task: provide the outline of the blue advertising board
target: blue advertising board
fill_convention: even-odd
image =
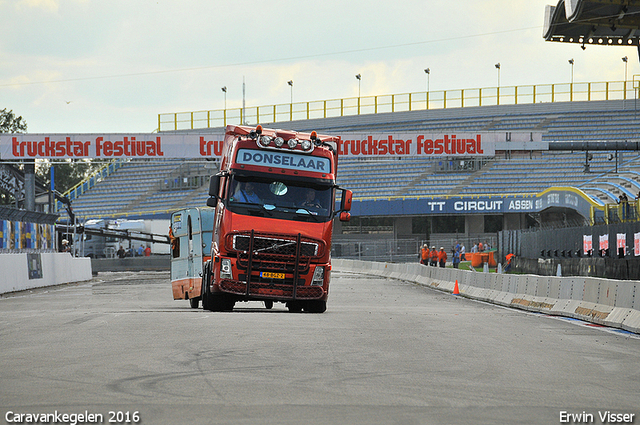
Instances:
[[[537,194],[470,196],[459,195],[442,197],[390,198],[376,198],[354,199],[351,212],[353,216],[419,215],[494,214],[540,212],[552,207],[573,209],[585,217],[590,217],[592,207],[603,208],[597,204],[587,195],[578,189],[570,187],[553,187]]]

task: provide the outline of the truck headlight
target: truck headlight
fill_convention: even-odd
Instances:
[[[220,278],[223,279],[232,279],[232,273],[231,260],[227,258],[223,258],[221,261]]]
[[[320,266],[316,266],[312,280],[311,285],[320,286],[324,285],[323,284],[324,278],[324,267]]]

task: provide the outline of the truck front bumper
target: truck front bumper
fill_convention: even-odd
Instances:
[[[326,298],[327,295],[322,286],[296,286],[294,289],[293,285],[261,283],[252,281],[248,286],[246,282],[224,279],[218,284],[220,291],[244,297],[248,299],[258,299],[262,300],[266,299],[281,300],[316,300]]]

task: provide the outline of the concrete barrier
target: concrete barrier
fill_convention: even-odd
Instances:
[[[404,280],[452,293],[457,279],[461,296],[525,310],[574,318],[590,322],[623,329],[640,334],[640,282],[576,276],[566,277],[485,273],[446,268],[429,267],[418,264],[402,264],[369,262],[354,260],[332,259],[333,268],[338,271],[351,271]]]
[[[16,254],[0,254],[0,270],[4,271],[0,281],[0,294],[19,291],[41,287],[52,286],[67,283],[83,281],[93,279],[90,258],[74,258],[68,253],[40,253],[34,254],[18,253]]]
[[[93,259],[91,261],[93,273],[104,272],[141,271],[170,271],[171,260],[169,255],[153,255],[148,257],[131,257],[107,259],[108,258]]]

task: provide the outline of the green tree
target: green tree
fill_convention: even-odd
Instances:
[[[27,126],[27,122],[21,117],[23,116],[16,117],[12,110],[8,111],[6,108],[0,111],[0,133],[17,133],[26,132]]]
[[[75,161],[68,159],[63,162],[58,162],[54,164],[54,172],[55,188],[58,192],[63,193],[70,189],[83,180],[95,170],[99,168],[101,164],[88,159],[83,159]],[[37,163],[36,174],[50,185],[50,172],[51,164],[48,160]]]

